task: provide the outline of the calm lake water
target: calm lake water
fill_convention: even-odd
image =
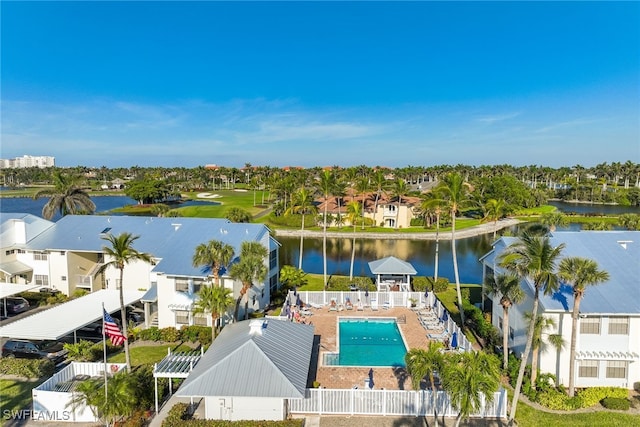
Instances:
[[[433,276],[435,263],[435,241],[356,239],[356,253],[354,265],[354,276],[372,276],[367,262],[392,255],[411,263],[420,276]],[[480,283],[482,279],[482,270],[479,259],[491,249],[492,234],[456,240],[460,279],[462,283]],[[349,275],[352,244],[352,239],[335,239],[327,239],[328,274]],[[304,242],[303,259],[303,270],[309,273],[323,274],[322,239],[305,238]],[[39,216],[47,199],[33,200],[29,198],[0,198],[0,211],[29,213]],[[550,202],[564,212],[597,213],[640,213],[640,208],[632,208],[615,206],[585,205],[570,204],[561,202]],[[280,265],[298,265],[299,247],[299,238],[290,238],[278,237],[282,246],[280,252]],[[454,281],[453,264],[450,241],[441,241],[439,245],[439,276]],[[133,199],[123,196],[93,197],[98,213],[136,203]],[[192,201],[180,205],[185,206],[212,203],[204,201]],[[564,230],[579,230],[580,226],[572,223]],[[60,218],[54,216],[54,221]]]

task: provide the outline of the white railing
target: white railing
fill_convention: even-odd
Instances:
[[[292,399],[288,401],[290,413],[295,414],[367,415],[398,416],[423,416],[433,414],[433,405],[432,392],[428,390],[413,391],[405,390],[332,389],[317,388],[319,389],[307,389],[303,399]],[[476,413],[470,415],[474,418],[507,418],[507,395],[504,388],[494,394],[492,402],[487,403],[483,395],[481,398],[481,409]],[[436,398],[439,416],[455,417],[459,414],[451,405],[447,393],[438,390]]]
[[[298,291],[296,295],[299,295],[302,302],[313,307],[323,306],[328,307],[329,303],[334,300],[339,304],[344,303],[348,298],[355,306],[360,300],[366,309],[371,308],[371,302],[375,301],[378,309],[401,307],[410,307],[412,302],[415,301],[418,307],[430,307],[436,314],[443,324],[450,338],[456,332],[458,343],[457,347],[465,351],[472,351],[472,345],[467,339],[461,331],[458,325],[452,320],[450,315],[434,294],[430,291],[427,296],[422,292],[371,292],[365,293],[365,291]]]

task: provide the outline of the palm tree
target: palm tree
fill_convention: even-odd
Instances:
[[[212,321],[212,340],[215,340],[218,328],[218,320],[234,302],[231,289],[219,286],[203,286],[198,294],[198,298],[195,303],[194,312],[195,314],[201,313],[210,314]]]
[[[242,243],[241,250],[240,259],[238,263],[232,265],[230,271],[230,276],[235,280],[239,280],[242,284],[241,292],[236,302],[234,317],[238,321],[239,307],[241,301],[248,291],[253,285],[254,281],[263,282],[268,272],[263,259],[268,255],[268,251],[263,245],[258,242],[246,241]],[[248,295],[245,305],[245,316],[247,315],[248,301]]]
[[[433,210],[436,215],[435,257],[434,264],[434,283],[438,281],[439,254],[439,238],[440,220],[442,212],[444,201],[438,198],[434,192],[430,192],[426,194],[421,206],[422,210]]]
[[[548,212],[550,213],[545,213],[541,215],[540,219],[540,223],[544,224],[544,225],[548,226],[550,231],[554,232],[558,226],[567,226],[568,222],[565,215],[560,212]]]
[[[141,262],[150,263],[153,257],[149,254],[140,252],[133,248],[133,243],[141,236],[134,236],[130,233],[124,232],[117,236],[110,234],[102,238],[110,243],[110,246],[103,246],[103,250],[107,257],[110,261],[102,265],[95,274],[96,276],[101,274],[109,268],[112,267],[119,269],[119,293],[123,335],[127,337],[126,309],[124,304],[123,285],[123,281],[124,269],[126,265],[136,262]],[[129,342],[125,339],[124,343],[126,367],[129,372],[131,365],[129,350]]]
[[[459,210],[470,203],[469,194],[471,188],[469,184],[465,182],[460,174],[456,173],[452,173],[444,177],[444,178],[435,190],[439,197],[449,208],[451,216],[452,226],[452,240],[451,244],[452,248],[453,263],[457,294],[457,302],[461,318],[462,326],[465,321],[460,285],[456,248],[456,239],[455,234],[456,216]]]
[[[192,262],[194,267],[204,267],[204,270],[212,275],[216,286],[220,286],[220,276],[219,276],[221,268],[226,268],[234,258],[235,254],[233,246],[217,240],[210,240],[207,244],[202,243],[197,246],[193,255]]]
[[[605,282],[609,280],[609,273],[603,270],[598,270],[598,264],[594,261],[589,259],[577,257],[563,258],[559,266],[559,275],[566,282],[571,284],[573,288],[574,302],[572,316],[572,331],[570,349],[569,392],[569,396],[574,396],[575,390],[575,363],[580,304],[587,287],[597,285]]]
[[[40,190],[34,194],[33,199],[50,196],[50,198],[44,206],[42,212],[43,218],[51,220],[57,211],[63,216],[70,214],[93,214],[97,208],[85,190],[80,187],[78,178],[64,175],[59,171],[55,171],[53,174],[54,187]]]
[[[428,376],[431,387],[431,392],[432,404],[434,412],[435,426],[438,427],[437,396],[437,390],[434,377],[436,372],[442,373],[444,365],[444,355],[441,351],[443,347],[442,343],[435,341],[430,341],[429,346],[426,350],[419,348],[411,349],[405,356],[405,361],[408,372],[412,380],[412,386],[414,390],[419,390],[423,379]]]
[[[534,331],[532,344],[531,371],[531,385],[535,390],[537,378],[539,354],[541,349],[544,351],[543,335],[548,335],[548,340],[559,352],[564,345],[564,341],[561,334],[549,334],[545,333],[546,329],[556,327],[556,323],[554,319],[543,316],[536,316],[534,324]],[[524,317],[528,322],[532,322],[532,316],[530,312],[524,313]]]
[[[494,225],[493,236],[494,241],[496,237],[497,227],[497,221],[504,215],[505,211],[505,206],[506,204],[504,200],[490,199],[485,204],[484,208],[485,212],[484,221],[493,221]]]
[[[326,283],[327,279],[327,256],[326,252],[327,242],[327,219],[328,201],[335,185],[335,177],[332,172],[328,170],[324,170],[320,177],[319,187],[324,199],[323,228],[323,283]]]
[[[347,218],[353,227],[353,234],[352,249],[350,269],[350,280],[354,279],[353,278],[353,271],[355,258],[356,238],[356,227],[358,219],[361,219],[361,206],[357,201],[352,201],[347,204]]]
[[[487,353],[471,351],[472,352],[457,353],[447,357],[441,379],[443,388],[449,395],[451,404],[459,413],[455,423],[457,427],[462,419],[468,419],[471,414],[480,410],[483,396],[486,403],[492,403],[495,392],[499,389],[500,381],[500,372],[498,360]]]
[[[402,200],[409,192],[409,187],[404,179],[398,178],[394,181],[392,191],[393,197],[397,199],[396,213],[395,224],[394,228],[398,230],[398,224],[400,207]]]
[[[371,181],[372,186],[375,190],[376,195],[374,205],[374,216],[377,211],[379,198],[385,192],[387,185],[387,181],[383,170],[379,169],[374,172],[372,179],[372,183]]]
[[[525,370],[533,342],[535,322],[539,304],[539,295],[541,291],[547,294],[552,294],[558,287],[558,277],[556,273],[556,264],[565,245],[562,244],[554,248],[551,244],[548,236],[541,236],[533,235],[525,231],[516,242],[510,245],[500,257],[500,266],[515,274],[523,280],[530,280],[534,288],[534,296],[532,308],[532,320],[528,328],[526,345],[522,357],[511,407],[512,408],[509,418],[511,423],[514,419]]]
[[[496,276],[492,275],[488,276],[485,282],[485,293],[490,296],[500,298],[500,303],[503,308],[503,320],[502,324],[503,338],[503,368],[505,371],[508,367],[508,358],[509,316],[509,310],[512,305],[521,303],[525,296],[524,292],[520,286],[520,280],[516,275],[510,274],[501,274]]]
[[[367,197],[367,193],[370,188],[370,181],[368,176],[361,176],[356,183],[356,188],[357,192],[361,195],[362,199],[362,208],[361,210],[362,222],[361,226],[364,231],[365,225],[364,217],[365,213],[365,202]]]
[[[74,390],[72,399],[68,405],[75,409],[83,405],[88,406],[94,415],[109,425],[122,420],[133,413],[138,403],[138,393],[136,393],[136,383],[133,376],[123,372],[119,372],[108,379],[105,393],[104,379],[90,379],[79,383]]]
[[[293,206],[285,212],[285,215],[289,215],[293,213],[297,214],[301,214],[302,219],[301,224],[300,245],[298,269],[302,269],[303,251],[304,229],[305,221],[304,223],[305,214],[317,214],[317,208],[314,202],[312,194],[303,186],[295,195]]]

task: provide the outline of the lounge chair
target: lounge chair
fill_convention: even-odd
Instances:
[[[389,302],[388,301],[383,303],[382,308],[386,310],[386,309],[390,309],[391,307]]]
[[[345,302],[345,306],[346,310],[351,310],[353,309],[353,305],[349,298],[347,298]]]
[[[331,301],[329,305],[329,311],[337,311],[337,304],[335,299],[331,299]]]
[[[446,332],[442,332],[444,333],[436,334],[430,334],[432,333],[427,334],[427,337],[432,340],[437,341],[443,341],[448,338],[448,333]]]
[[[378,301],[376,299],[372,299],[371,302],[371,310],[374,311],[378,311]]]
[[[364,311],[364,307],[362,302],[359,299],[356,306],[357,311]]]

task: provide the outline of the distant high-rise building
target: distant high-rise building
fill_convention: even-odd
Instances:
[[[0,159],[0,169],[15,168],[23,168],[36,167],[40,168],[51,167],[55,166],[55,158],[51,156],[34,156],[24,155],[24,156],[11,159]]]

